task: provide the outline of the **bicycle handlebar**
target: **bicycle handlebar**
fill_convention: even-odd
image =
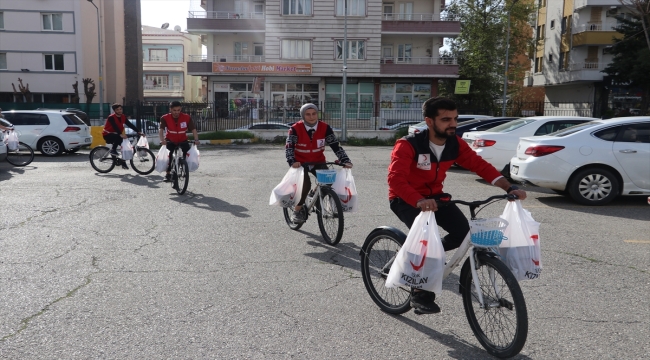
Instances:
[[[307,162],[301,163],[301,166],[307,166],[324,165],[335,165],[343,167],[347,164],[342,164],[337,161],[335,162],[318,162],[320,163],[312,162]]]
[[[497,195],[490,197],[486,200],[472,201],[471,202],[460,200],[453,200],[449,197],[446,201],[444,197],[439,200],[436,200],[437,204],[444,206],[444,205],[449,204],[458,204],[465,205],[471,207],[477,207],[486,204],[495,200],[500,200],[504,199],[515,200],[519,198],[513,194],[506,194],[502,195]]]

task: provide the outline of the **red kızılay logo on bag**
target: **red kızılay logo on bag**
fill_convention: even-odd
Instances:
[[[409,261],[414,271],[418,271],[424,266],[425,260],[426,258],[428,241],[426,240],[420,240],[420,243],[422,243],[422,246],[420,252],[422,258],[419,265],[414,264],[412,261]]]
[[[293,192],[290,196],[290,200],[293,200],[297,191],[297,184],[293,184]]]
[[[537,235],[532,235],[531,238],[534,244],[537,245],[537,243],[539,240],[539,236]],[[538,258],[537,260],[531,257],[532,262],[537,266],[539,266],[540,262]]]
[[[351,200],[352,196],[350,188],[346,187],[345,186],[345,190],[347,194],[347,195],[345,199],[341,197],[340,198],[341,202],[345,203],[346,204]]]

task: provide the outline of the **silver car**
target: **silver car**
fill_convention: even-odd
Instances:
[[[410,126],[408,130],[408,134],[410,135],[418,133],[428,128],[425,121],[420,122],[420,123]],[[460,123],[462,122],[477,119],[490,118],[493,116],[481,115],[459,115],[458,118],[458,122]]]

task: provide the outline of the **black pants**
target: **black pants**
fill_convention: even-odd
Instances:
[[[176,149],[179,145],[182,150],[183,156],[184,159],[191,146],[189,142],[185,141],[180,143],[174,143],[166,139],[167,144],[166,145],[166,146],[170,153],[169,157],[169,161],[167,169],[167,173],[171,171],[171,167],[174,160],[174,153]]]
[[[469,231],[469,224],[467,218],[455,204],[451,204],[439,208],[434,212],[437,224],[449,233],[442,240],[443,246],[445,251],[453,250],[459,247]],[[415,219],[421,212],[420,208],[413,207],[398,197],[390,201],[390,208],[406,226],[410,229]]]
[[[327,165],[324,164],[320,165],[314,165],[310,171],[308,166],[303,166],[305,171],[304,172],[304,177],[301,197],[299,202],[298,202],[297,206],[302,206],[304,203],[308,194],[311,189],[311,183],[309,173],[312,173],[316,177],[316,170],[321,170],[328,169]]]
[[[114,133],[110,133],[110,134],[103,135],[103,137],[107,144],[112,144],[112,151],[116,151],[118,146],[123,142],[123,138],[118,134]]]

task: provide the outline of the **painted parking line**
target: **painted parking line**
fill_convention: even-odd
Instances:
[[[646,244],[650,244],[650,240],[624,240],[625,243],[629,243]]]

